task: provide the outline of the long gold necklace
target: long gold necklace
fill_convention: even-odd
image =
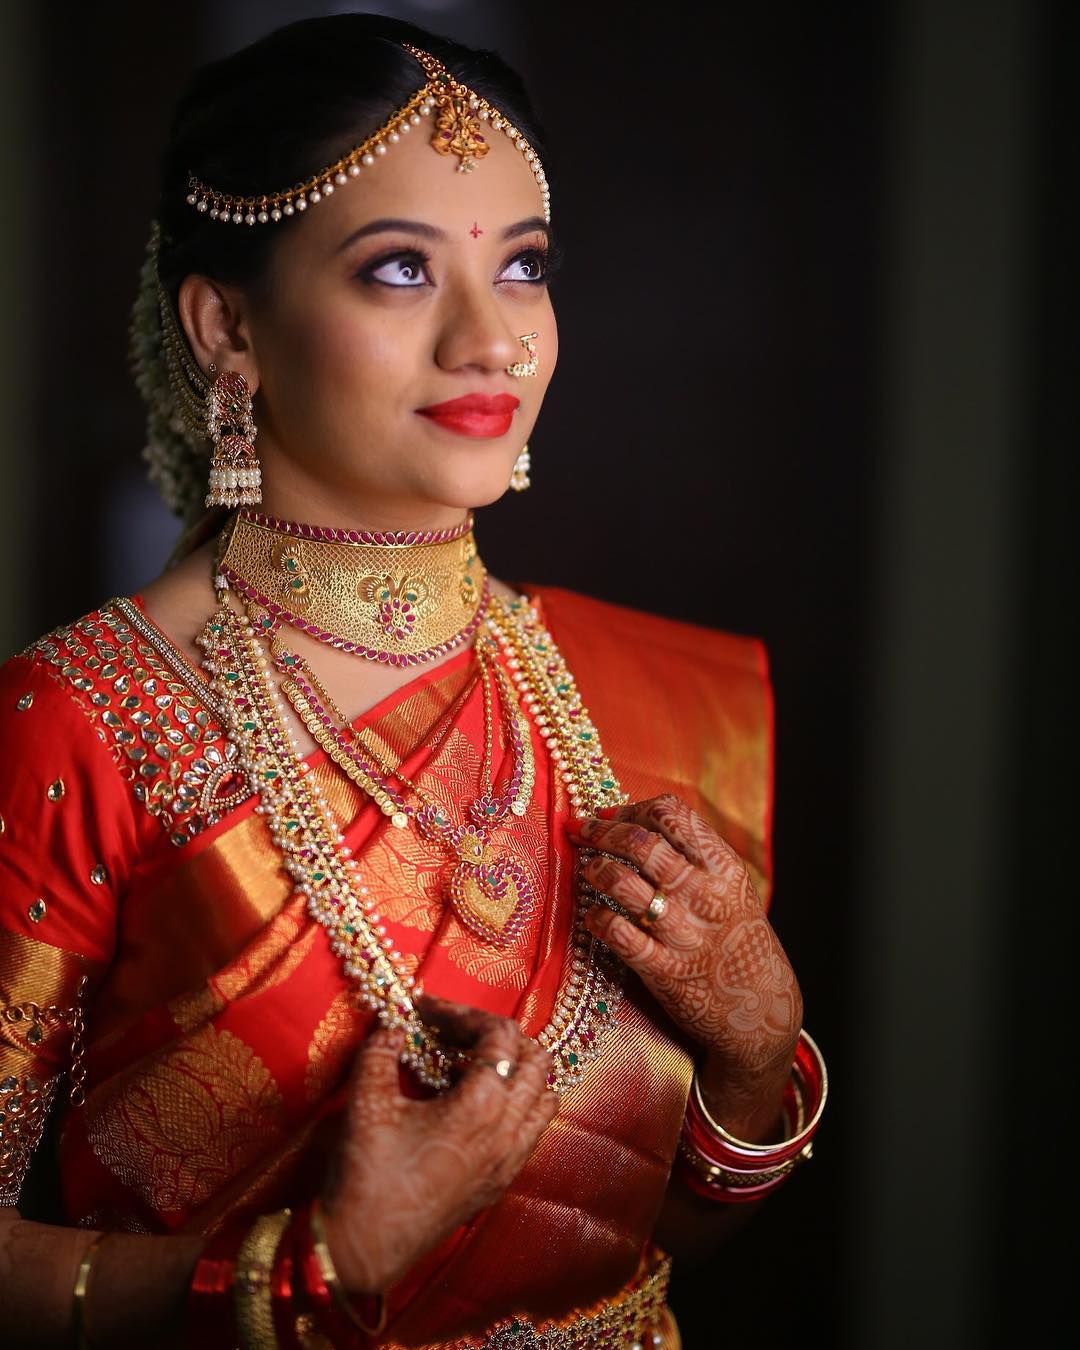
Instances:
[[[283,863],[313,917],[324,926],[361,1003],[373,1010],[383,1025],[406,1027],[408,1038],[404,1059],[422,1082],[438,1089],[447,1086],[467,1055],[440,1042],[435,1032],[424,1023],[415,1007],[420,988],[388,936],[356,861],[345,847],[343,834],[280,712],[270,659],[253,625],[230,604],[228,584],[219,576],[218,608],[198,640],[205,651],[204,664],[221,703],[230,741],[236,745],[238,762],[259,799],[273,841],[281,850]],[[494,598],[487,626],[502,650],[513,682],[531,711],[578,812],[588,812],[625,800],[571,676],[551,636],[527,603]],[[573,955],[569,975],[550,1021],[536,1038],[553,1056],[548,1086],[558,1093],[579,1081],[586,1066],[596,1057],[613,1022],[621,994],[614,962],[581,922],[596,893],[578,876]]]

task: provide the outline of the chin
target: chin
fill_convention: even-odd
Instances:
[[[469,473],[456,472],[453,476],[439,474],[434,481],[427,484],[428,493],[442,505],[464,511],[490,505],[499,500],[508,490],[513,467],[512,462],[510,466],[500,465]]]

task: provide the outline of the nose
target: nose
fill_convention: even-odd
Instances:
[[[479,285],[461,284],[447,295],[434,355],[440,368],[447,371],[460,370],[489,373],[501,371],[519,359],[523,350],[517,334],[509,324],[488,283]]]

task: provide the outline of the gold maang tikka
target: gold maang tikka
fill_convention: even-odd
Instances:
[[[431,145],[439,154],[458,157],[458,172],[471,172],[491,148],[485,130],[502,131],[521,152],[534,175],[542,196],[544,220],[550,224],[550,191],[541,162],[525,136],[489,102],[456,79],[436,57],[410,44],[401,44],[421,65],[427,78],[423,86],[372,135],[338,159],[301,182],[284,189],[258,194],[234,194],[209,185],[192,173],[189,177],[187,203],[210,219],[238,225],[277,223],[320,202],[373,166],[395,144],[429,118],[432,125]]]
[[[375,132],[336,161],[287,189],[259,194],[238,195],[207,184],[193,173],[189,177],[186,202],[210,220],[251,226],[279,221],[307,210],[376,165],[392,146],[427,122],[432,128],[430,143],[440,155],[457,157],[459,172],[471,172],[491,148],[487,130],[504,133],[525,158],[540,190],[544,220],[550,224],[550,190],[541,161],[525,136],[496,107],[455,78],[435,56],[409,44],[402,44],[423,69],[426,79],[422,87]],[[176,407],[192,444],[208,441],[206,424],[211,382],[193,358],[170,299],[157,278],[156,263],[160,234],[155,222],[150,244],[161,329],[161,349]],[[536,373],[536,355],[530,343],[535,334],[521,337],[530,359],[507,367],[508,374],[521,377]],[[515,475],[519,484],[527,467]]]

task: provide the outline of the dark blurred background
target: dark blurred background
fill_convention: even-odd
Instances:
[[[1068,1036],[1074,960],[1070,790],[1076,743],[1066,656],[1076,632],[1065,437],[1076,425],[1074,145],[1078,6],[1003,0],[689,6],[431,1],[369,5],[501,53],[524,74],[548,133],[554,216],[569,257],[553,292],[562,330],[560,368],[532,441],[534,489],[482,514],[479,534],[488,564],[508,579],[546,581],[766,640],[778,699],[777,885],[772,916],[803,984],[809,1026],[829,1058],[833,1096],[814,1160],[704,1269],[679,1271],[674,1296],[688,1346],[964,1347],[1038,1344],[1063,1312],[1071,1287],[1070,1245],[1049,1240],[1054,1215],[1070,1216],[1067,1087],[1076,1076]],[[296,17],[366,6],[218,0],[205,3],[10,4],[0,9],[0,264],[6,288],[0,339],[0,640],[4,654],[159,571],[176,530],[141,475],[142,409],[126,371],[126,325],[153,205],[154,163],[173,101],[193,67]]]

